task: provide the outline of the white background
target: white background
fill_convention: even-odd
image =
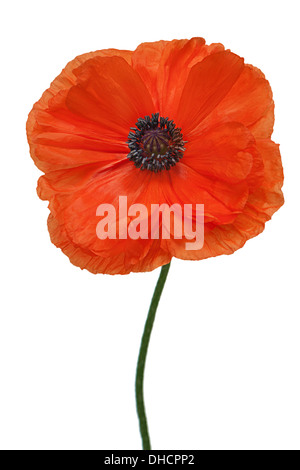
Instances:
[[[265,232],[234,254],[200,262],[173,261],[151,340],[145,379],[145,396],[153,449],[300,449],[300,423],[299,212],[299,42],[297,1],[150,1],[20,1],[1,3],[1,185],[1,278],[0,359],[0,448],[8,449],[140,449],[140,440],[134,402],[134,381],[137,353],[149,302],[159,272],[125,276],[96,276],[72,266],[64,255],[50,243],[46,225],[48,205],[37,198],[35,188],[39,173],[29,156],[25,133],[27,115],[33,104],[70,59],[82,53],[109,47],[132,49],[144,41],[202,36],[209,42],[219,42],[263,70],[272,85],[276,107],[275,141],[280,143],[285,173],[285,205],[267,224]]]

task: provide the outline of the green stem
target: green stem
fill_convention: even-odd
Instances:
[[[154,292],[148,313],[141,342],[137,366],[135,387],[136,393],[136,404],[141,436],[144,450],[151,450],[151,446],[145,409],[143,388],[145,364],[151,334],[155,318],[156,312],[159,302],[166,280],[170,266],[170,262],[169,264],[162,266],[160,274]]]

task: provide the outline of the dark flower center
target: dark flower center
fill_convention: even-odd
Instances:
[[[150,170],[156,172],[164,170],[168,170],[178,162],[183,156],[185,150],[183,136],[181,133],[181,128],[177,128],[173,121],[168,118],[160,117],[158,112],[150,116],[146,116],[137,120],[136,127],[132,127],[129,133],[127,143],[130,150],[127,158],[133,162],[137,168]]]

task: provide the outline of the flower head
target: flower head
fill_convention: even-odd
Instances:
[[[220,44],[206,45],[202,37],[189,40],[162,41],[142,44],[134,51],[108,49],[82,55],[70,62],[33,107],[27,122],[27,132],[31,155],[35,163],[45,174],[39,179],[38,192],[41,199],[48,200],[50,212],[48,225],[51,239],[70,259],[72,263],[93,273],[126,274],[130,272],[148,271],[168,263],[173,256],[182,259],[200,259],[234,252],[248,240],[263,231],[265,223],[283,203],[282,189],[283,177],[279,148],[271,139],[274,121],[274,107],[270,85],[260,70],[244,63],[243,59],[227,50]],[[200,250],[186,251],[185,238],[129,238],[101,239],[96,235],[97,207],[102,203],[114,205],[118,215],[119,195],[126,196],[129,204],[140,203],[148,207],[152,204],[204,204],[204,245]]]

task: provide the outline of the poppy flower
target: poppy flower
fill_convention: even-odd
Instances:
[[[171,257],[198,260],[223,254],[230,254],[244,245],[246,241],[262,232],[266,223],[283,203],[282,187],[283,177],[279,146],[271,140],[274,121],[274,105],[270,86],[262,72],[219,44],[206,45],[202,37],[189,40],[160,41],[140,44],[135,51],[108,49],[81,55],[70,62],[33,107],[27,122],[27,132],[31,155],[36,165],[44,174],[38,181],[38,194],[41,199],[49,201],[50,212],[48,226],[52,242],[68,256],[73,264],[94,273],[122,274],[152,270],[171,261]],[[148,207],[152,204],[204,204],[204,246],[198,250],[186,250],[186,238],[176,239],[173,235],[168,239],[99,239],[96,234],[97,217],[96,210],[100,203],[111,204],[118,209],[119,195],[126,196],[129,204],[140,203]]]

